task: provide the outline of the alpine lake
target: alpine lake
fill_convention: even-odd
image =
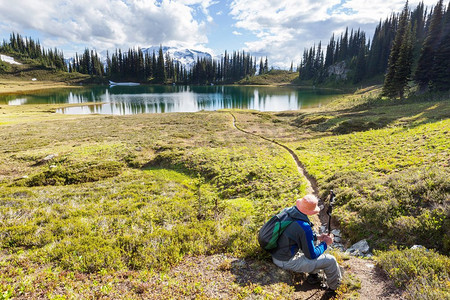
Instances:
[[[138,86],[102,86],[56,89],[46,90],[24,94],[0,95],[0,104],[15,105],[40,104],[71,104],[66,107],[57,109],[56,113],[71,114],[103,114],[124,115],[146,113],[194,112],[203,110],[210,111],[225,109],[247,109],[261,111],[278,111],[299,110],[303,108],[318,107],[332,100],[339,93],[336,91],[311,88],[307,89],[290,87],[220,86],[176,86],[140,85]]]

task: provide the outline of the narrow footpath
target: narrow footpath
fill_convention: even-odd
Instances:
[[[392,299],[403,299],[402,295],[402,291],[397,288],[375,264],[372,260],[364,259],[357,257],[353,257],[345,261],[343,265],[346,273],[351,275],[361,282],[361,287],[358,291],[359,295],[359,299],[365,300]],[[319,198],[319,191],[317,181],[307,171],[293,150],[277,141],[265,137],[248,131],[238,126],[236,116],[231,112],[229,112],[233,119],[233,127],[238,130],[246,134],[259,138],[277,145],[288,151],[296,163],[299,173],[304,176],[307,182],[306,193],[311,193],[315,195]],[[300,282],[296,287],[296,291],[294,295],[295,299],[328,299],[323,290],[309,285],[305,282]],[[323,208],[319,217],[323,226],[327,224],[328,218]],[[324,204],[321,199],[322,205]]]

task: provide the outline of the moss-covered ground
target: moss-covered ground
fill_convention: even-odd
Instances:
[[[179,262],[186,258],[204,257],[210,262],[218,284],[230,270],[243,269],[245,265],[232,266],[227,256],[265,261],[267,257],[257,246],[256,232],[266,219],[304,194],[306,183],[288,152],[275,144],[234,129],[232,116],[227,111],[211,112],[117,116],[88,115],[78,116],[55,114],[56,105],[0,106],[0,296],[4,298],[48,298],[52,299],[105,298],[289,298],[294,288],[283,282],[268,284],[265,280],[234,283],[221,293],[212,294],[193,267],[174,274]],[[294,150],[311,175],[317,178],[322,196],[332,187],[337,194],[336,219],[349,242],[366,237],[373,248],[384,250],[394,246],[402,249],[416,243],[436,249],[430,259],[445,261],[450,247],[449,202],[450,104],[448,95],[426,96],[395,101],[378,98],[376,89],[349,96],[339,96],[333,103],[320,109],[275,113],[233,111],[241,128],[284,144]],[[427,275],[411,272],[408,279],[398,277],[394,267],[405,262],[392,251],[381,253],[386,269],[401,286],[411,286],[409,281],[421,281]],[[435,295],[448,295],[448,264],[437,269],[431,264],[436,280],[416,286],[420,289],[432,284]]]

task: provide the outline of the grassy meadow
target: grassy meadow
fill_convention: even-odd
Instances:
[[[244,298],[289,298],[294,287],[281,283],[273,285],[245,281],[227,286],[225,296],[213,293],[204,286],[218,284],[232,268],[227,257],[267,260],[256,242],[256,232],[266,219],[305,193],[306,183],[288,152],[275,144],[236,130],[231,115],[228,111],[120,116],[86,115],[76,116],[55,114],[58,105],[4,106],[0,111],[0,299],[21,298],[73,299],[82,298]],[[379,263],[413,298],[431,286],[430,299],[438,299],[450,294],[449,274],[450,228],[449,217],[450,95],[423,96],[400,101],[379,99],[376,90],[337,97],[333,103],[319,109],[276,113],[233,111],[240,128],[282,143],[294,150],[311,175],[316,178],[323,197],[332,187],[337,195],[336,220],[350,243],[366,237],[377,252]],[[416,262],[425,264],[423,257],[404,249],[415,244],[435,249],[427,253],[427,268],[408,271]],[[208,269],[218,270],[211,284],[195,271],[196,265],[209,260]],[[187,261],[193,267],[181,271],[183,280],[172,274]]]

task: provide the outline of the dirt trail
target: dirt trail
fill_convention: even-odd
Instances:
[[[352,275],[361,281],[361,287],[358,291],[361,299],[373,300],[378,299],[403,299],[401,290],[399,290],[371,260],[352,257],[349,260],[345,261],[343,265],[345,272]],[[242,132],[262,139],[275,144],[283,148],[288,151],[296,163],[299,173],[303,175],[307,181],[307,185],[306,192],[319,196],[319,191],[317,181],[307,171],[293,150],[277,141],[265,137],[245,130],[241,128],[237,125],[237,119],[233,113],[229,112],[233,119],[233,126],[238,130]],[[328,299],[323,290],[309,285],[301,279],[296,286],[296,291],[294,295],[295,299]],[[320,215],[321,224],[325,225],[329,218],[323,208]]]
[[[304,176],[307,180],[307,184],[306,191],[307,193],[311,193],[317,196],[319,192],[317,183],[314,177],[313,177],[308,173],[296,154],[293,150],[286,146],[280,143],[275,140],[269,139],[265,137],[245,130],[241,128],[237,125],[237,120],[234,114],[231,111],[230,113],[233,118],[233,126],[238,130],[244,133],[263,139],[267,141],[275,144],[283,148],[288,151],[294,160],[297,166],[299,173]]]

